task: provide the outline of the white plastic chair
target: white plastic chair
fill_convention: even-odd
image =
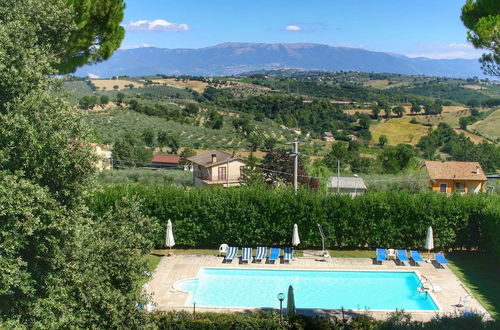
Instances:
[[[392,259],[396,259],[396,250],[394,249],[388,249],[387,252],[387,256],[389,259],[394,258]]]
[[[227,244],[221,244],[219,248],[219,251],[220,255],[226,255],[228,251],[229,247]]]

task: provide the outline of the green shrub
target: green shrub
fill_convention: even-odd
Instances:
[[[298,224],[301,238],[301,248],[321,247],[321,241],[316,224],[321,224],[327,236],[327,247],[332,248],[360,248],[391,247],[420,249],[424,245],[427,226],[433,225],[436,249],[451,248],[471,248],[488,249],[497,254],[492,242],[498,235],[498,220],[500,216],[500,196],[487,194],[473,195],[447,195],[432,193],[412,193],[404,191],[374,192],[354,198],[345,195],[319,194],[305,190],[294,193],[290,190],[272,190],[267,188],[243,187],[236,189],[185,189],[169,186],[116,185],[105,188],[94,196],[91,207],[98,214],[105,212],[115,201],[123,196],[138,196],[144,201],[143,212],[158,219],[163,227],[169,218],[173,221],[177,244],[182,247],[216,247],[223,243],[239,246],[256,245],[276,246],[289,244],[293,224]],[[156,247],[162,248],[164,237],[159,235]],[[486,227],[491,231],[483,234]]]
[[[455,329],[471,330],[476,329],[498,329],[498,323],[494,321],[484,321],[481,315],[466,316],[456,315],[447,315],[434,318],[430,322],[411,321],[411,315],[402,311],[397,311],[389,314],[387,320],[379,321],[374,319],[368,315],[364,314],[354,316],[348,320],[344,320],[333,317],[311,317],[299,315],[289,320],[286,316],[281,324],[278,314],[274,313],[199,313],[195,315],[182,311],[160,312],[150,314],[151,327],[157,329],[188,329],[241,330],[275,329],[292,330],[335,330],[339,329],[350,330],[361,330],[378,329],[383,330],[438,329],[442,330]]]

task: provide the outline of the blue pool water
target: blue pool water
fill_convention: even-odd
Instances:
[[[283,292],[287,296],[288,286],[292,285],[294,289],[296,308],[350,309],[391,310],[397,309],[412,310],[438,310],[437,306],[429,294],[417,292],[420,282],[415,272],[342,271],[283,270],[241,269],[215,268],[201,268],[198,279],[178,282],[175,286],[182,290],[192,292],[191,298],[186,304],[191,305],[195,302],[197,306],[228,307],[266,307],[275,308],[279,307],[278,293]],[[287,304],[286,297],[283,306]]]

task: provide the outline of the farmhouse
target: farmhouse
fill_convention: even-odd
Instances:
[[[365,184],[363,179],[359,177],[330,177],[328,181],[327,186],[332,192],[338,192],[344,194],[349,194],[354,197],[355,196],[363,194],[368,190]]]
[[[151,161],[150,167],[154,168],[169,169],[175,169],[179,168],[179,162],[181,161],[181,157],[177,155],[163,155],[155,154],[157,155],[153,155],[153,157]]]
[[[346,136],[348,137],[346,138],[348,138],[352,141],[357,141],[358,139],[359,138],[355,135],[351,134]]]
[[[321,136],[322,140],[329,142],[331,142],[335,141],[335,139],[332,133],[330,132],[323,132]]]
[[[104,149],[97,144],[95,143],[90,143],[91,146],[95,148],[95,151],[98,156],[98,158],[95,164],[98,170],[100,171],[113,168],[112,167],[112,152],[108,150]]]
[[[444,193],[459,193],[463,194],[472,193],[477,193],[485,191],[487,179],[479,163],[478,162],[438,161],[426,161],[425,166],[429,174],[432,191]]]
[[[193,174],[194,187],[231,187],[240,186],[241,171],[245,166],[243,159],[232,154],[217,150],[202,154],[188,158],[194,165]]]

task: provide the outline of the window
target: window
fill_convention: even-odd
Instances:
[[[447,184],[445,183],[441,183],[440,186],[440,192],[445,193],[447,192]]]
[[[240,166],[240,176],[242,174],[245,168],[245,166]]]
[[[227,180],[227,171],[226,167],[219,167],[218,170],[218,178],[219,182],[221,180]]]
[[[460,182],[456,182],[455,185],[455,191],[457,192],[464,193],[465,191],[465,183]]]

